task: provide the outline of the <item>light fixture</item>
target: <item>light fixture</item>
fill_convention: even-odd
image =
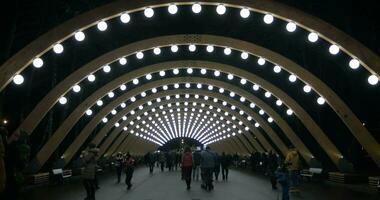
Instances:
[[[250,103],[250,108],[255,108],[255,104],[254,103]]]
[[[247,83],[247,80],[243,78],[240,80],[240,82],[243,86],[244,85]]]
[[[221,15],[225,14],[226,10],[226,7],[224,5],[220,4],[216,7],[216,12],[220,15]]]
[[[175,68],[174,70],[173,68],[173,74],[175,74],[175,75],[179,74],[179,69]]]
[[[231,80],[235,77],[231,74],[228,74],[227,78],[230,80]]]
[[[371,85],[376,85],[378,83],[379,79],[376,75],[373,74],[369,76],[368,79],[368,83]]]
[[[103,118],[102,121],[103,123],[107,123],[108,121],[108,119],[107,118]]]
[[[191,68],[187,68],[187,72],[188,74],[192,74],[193,73],[193,69]]]
[[[63,105],[67,103],[67,98],[63,96],[59,98],[59,103]]]
[[[42,67],[44,63],[42,59],[38,57],[34,59],[33,60],[33,66],[36,68],[41,68]]]
[[[242,52],[241,54],[241,58],[245,60],[248,58],[249,54],[246,52]]]
[[[260,108],[259,113],[260,115],[264,115],[266,113],[261,109]]]
[[[263,18],[263,21],[267,24],[271,24],[274,20],[274,19],[273,15],[269,14],[265,14]]]
[[[322,97],[318,97],[317,102],[319,105],[323,105],[325,103],[325,99]]]
[[[124,58],[120,58],[119,60],[119,64],[123,65],[127,64],[127,59],[123,57]]]
[[[136,78],[137,79],[133,79],[133,81],[132,81],[134,85],[135,85],[139,84],[139,80]]]
[[[161,53],[161,49],[158,47],[157,47],[153,49],[153,51],[155,55],[159,55]]]
[[[81,88],[79,85],[74,85],[73,88],[72,88],[75,93],[76,93],[80,92]]]
[[[258,64],[262,66],[263,65],[266,63],[265,59],[260,57],[257,62]]]
[[[144,11],[144,13],[145,17],[149,18],[153,17],[154,13],[154,10],[151,8],[146,8]]]
[[[98,30],[103,31],[105,31],[106,30],[108,26],[106,22],[105,21],[102,21],[98,22],[97,26]]]
[[[225,48],[224,51],[225,56],[226,55],[230,55],[232,51],[231,48]]]
[[[87,109],[89,110],[86,110],[86,115],[90,116],[91,114],[92,116],[92,112],[93,113],[91,109]]]
[[[352,69],[356,69],[359,68],[360,64],[359,60],[358,60],[354,58],[352,59],[351,59],[349,63],[349,67]]]
[[[297,26],[294,22],[288,22],[286,26],[287,31],[290,32],[294,32],[296,30]]]
[[[250,12],[249,9],[246,8],[242,8],[240,12],[240,16],[243,18],[248,18],[250,16]]]
[[[114,91],[113,93],[112,91],[108,93],[108,97],[111,98],[113,98],[115,96]]]
[[[79,42],[84,40],[85,38],[85,34],[81,31],[77,31],[79,32],[76,32],[74,36],[77,41],[79,41]]]
[[[305,93],[309,93],[311,91],[311,87],[309,85],[305,85],[303,88],[303,90]]]
[[[214,75],[217,77],[220,76],[220,71],[216,71],[218,70],[214,71]]]
[[[208,90],[213,90],[213,86],[211,85],[209,85],[208,88]],[[214,100],[215,100],[215,99],[214,98]]]
[[[276,73],[280,73],[282,69],[281,68],[280,66],[276,65],[275,65],[273,69],[274,72]]]
[[[129,23],[130,21],[130,15],[127,13],[123,13],[120,17],[121,22],[124,23]]]
[[[115,123],[115,127],[119,127],[121,125],[118,123],[119,122]]]
[[[143,52],[139,51],[141,52],[137,52],[136,55],[136,57],[139,59],[143,59],[144,55]]]
[[[255,122],[257,123],[254,124],[256,128],[259,127],[259,123]]]
[[[253,90],[256,91],[258,91],[260,87],[258,86],[260,85],[254,84],[253,86]]]
[[[98,106],[102,106],[103,105],[103,101],[99,99],[96,103]]]
[[[267,91],[266,93],[265,91],[265,97],[270,98],[271,97],[271,93]]]
[[[103,70],[105,73],[109,73],[111,71],[111,67],[109,65],[105,65],[104,67],[103,65]]]
[[[87,77],[88,81],[93,82],[94,82],[96,78],[95,75],[91,74]]]
[[[21,85],[24,81],[24,77],[22,75],[18,74],[13,77],[13,82],[17,85]]]
[[[272,123],[273,121],[273,119],[274,118],[270,117],[267,119],[269,123]]]
[[[277,101],[276,99],[276,105],[279,106],[280,106],[284,103],[282,101],[278,99]]]
[[[290,109],[287,109],[286,113],[288,114],[286,115],[292,115],[293,113],[294,112]]]
[[[207,45],[206,50],[206,51],[210,53],[214,51],[214,47],[211,45]]]
[[[333,44],[329,47],[329,50],[330,54],[335,55],[339,53],[340,49],[337,45]]]
[[[202,8],[200,4],[198,3],[196,3],[192,5],[192,11],[197,14],[201,12]]]
[[[148,74],[144,77],[148,80],[151,80],[152,79],[152,75],[150,74]]]
[[[173,15],[177,13],[178,11],[178,7],[174,4],[172,4],[168,6],[168,12]]]
[[[313,43],[317,41],[319,37],[317,33],[313,32],[312,32],[308,34],[308,40]]]
[[[160,71],[159,74],[162,78],[163,77],[166,75],[166,72],[164,71]]]
[[[53,51],[57,54],[61,54],[63,52],[64,48],[62,45],[63,44],[58,43],[53,46]]]
[[[127,85],[123,84],[120,86],[120,90],[124,91],[125,89],[126,91],[126,86]]]
[[[171,47],[171,51],[174,53],[178,51],[178,46],[176,45],[172,45]]]
[[[295,75],[291,74],[288,79],[289,79],[290,82],[294,82],[298,79],[297,78]]]
[[[111,112],[112,115],[116,115],[117,112],[114,108]]]
[[[188,48],[190,52],[194,52],[196,50],[196,46],[192,44],[191,45],[190,44]]]

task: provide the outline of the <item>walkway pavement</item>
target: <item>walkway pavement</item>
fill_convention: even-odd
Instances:
[[[231,170],[228,182],[220,181],[215,183],[215,187],[214,191],[210,192],[203,191],[200,187],[200,181],[193,182],[191,190],[187,191],[184,182],[180,180],[180,172],[159,172],[157,167],[153,175],[150,175],[147,168],[140,168],[135,171],[133,179],[133,186],[131,190],[127,191],[125,185],[115,183],[115,176],[108,174],[100,176],[100,190],[96,191],[96,200],[119,200],[123,199],[140,200],[277,200],[280,191],[273,191],[268,180],[264,177],[253,175],[241,171]],[[301,200],[338,200],[342,199],[347,200],[363,199],[370,200],[380,199],[379,196],[375,196],[362,192],[346,189],[348,188],[327,184],[317,185],[308,183],[303,185],[301,195],[290,199]],[[63,185],[57,186],[47,186],[30,189],[23,192],[20,199],[33,200],[82,200],[86,196],[80,180],[74,180]]]

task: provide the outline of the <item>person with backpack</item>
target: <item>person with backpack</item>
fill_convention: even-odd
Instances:
[[[193,164],[193,157],[191,151],[192,150],[188,147],[186,147],[183,155],[182,156],[182,180],[183,178],[186,182],[187,188],[188,191],[190,189],[191,181],[192,170]]]
[[[200,151],[196,150],[193,154],[193,180],[197,180],[198,182],[199,178],[200,168],[201,156]]]
[[[131,156],[129,152],[126,155],[126,157],[124,163],[126,176],[125,181],[128,191],[132,186],[131,181],[133,174],[135,165],[135,161],[133,157]]]

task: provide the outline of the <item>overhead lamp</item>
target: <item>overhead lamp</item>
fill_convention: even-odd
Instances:
[[[317,41],[319,37],[317,33],[313,32],[312,32],[308,34],[308,40],[313,43]]]
[[[286,30],[289,32],[294,32],[296,30],[297,26],[294,22],[288,22],[286,26]]]
[[[217,14],[222,15],[226,13],[226,7],[224,5],[220,4],[216,7],[216,10]]]
[[[119,64],[122,65],[128,64],[127,63],[127,59],[123,57],[119,59]]]
[[[146,8],[144,11],[144,13],[145,17],[149,18],[153,17],[154,13],[154,10],[151,8]]]
[[[53,46],[53,51],[57,54],[61,54],[63,52],[64,48],[62,44],[58,43]]]
[[[240,12],[240,16],[243,18],[248,18],[250,16],[250,12],[249,9],[246,8],[242,8]]]
[[[42,67],[44,63],[42,59],[38,57],[36,58],[34,58],[32,62],[34,67],[37,68],[41,68]]]
[[[79,40],[79,42],[84,40],[85,39],[85,35],[84,32],[80,31],[79,31],[75,33],[74,37],[78,42]]]
[[[269,14],[265,14],[263,18],[263,21],[267,24],[271,24],[274,20],[274,19],[273,15]]]
[[[172,4],[168,6],[168,12],[173,15],[177,13],[178,11],[178,7],[174,4]]]
[[[105,31],[106,30],[108,26],[106,22],[105,21],[102,21],[98,22],[97,26],[98,30],[103,31]]]
[[[127,23],[131,22],[130,21],[130,15],[127,13],[123,13],[120,17],[121,22],[126,24]]]
[[[59,103],[63,105],[67,103],[67,98],[63,96],[59,98]]]
[[[21,85],[24,81],[24,77],[22,75],[18,74],[13,77],[13,82],[17,85]]]

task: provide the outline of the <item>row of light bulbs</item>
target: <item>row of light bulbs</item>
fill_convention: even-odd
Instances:
[[[349,61],[349,65],[352,69],[356,69],[360,67],[360,62],[357,58],[353,58]],[[332,44],[329,48],[329,52],[333,55],[337,55],[340,51],[340,47],[336,44]],[[286,24],[286,30],[289,32],[294,32],[297,28],[297,24],[291,21]],[[59,43],[53,44],[53,51],[58,54],[62,53],[64,49],[63,45]],[[129,14],[127,12],[120,14],[120,20],[124,23],[129,23],[131,18]],[[370,85],[375,85],[379,82],[377,75],[373,74],[368,77],[368,81]],[[32,62],[34,67],[39,68],[43,66],[43,61],[40,57],[36,57]],[[313,43],[317,41],[319,37],[317,33],[311,31],[308,36],[308,40]],[[264,14],[263,21],[267,24],[271,24],[274,20],[273,15],[269,14]],[[144,15],[148,18],[154,17],[154,10],[149,7],[144,9]],[[81,31],[77,31],[79,32],[74,33],[74,38],[78,41],[83,41],[85,38],[85,34]],[[174,4],[168,5],[168,13],[175,15],[178,11],[178,7]],[[243,18],[248,18],[250,15],[250,10],[247,8],[242,8],[239,15]],[[101,21],[97,23],[98,30],[103,31],[107,30],[108,25],[105,21]],[[19,74],[14,76],[13,80],[15,84],[22,84],[24,81],[24,77]],[[197,3],[192,5],[192,11],[197,14],[201,12],[202,8],[201,4]],[[216,7],[216,11],[219,15],[223,15],[226,11],[226,7],[221,4]],[[195,51],[195,47],[193,44],[189,46],[190,51]],[[243,52],[242,54],[242,58],[248,56],[248,54]],[[159,50],[155,48],[155,53],[159,54]],[[142,54],[138,53],[137,56],[142,58]],[[225,50],[228,52],[228,49]]]

